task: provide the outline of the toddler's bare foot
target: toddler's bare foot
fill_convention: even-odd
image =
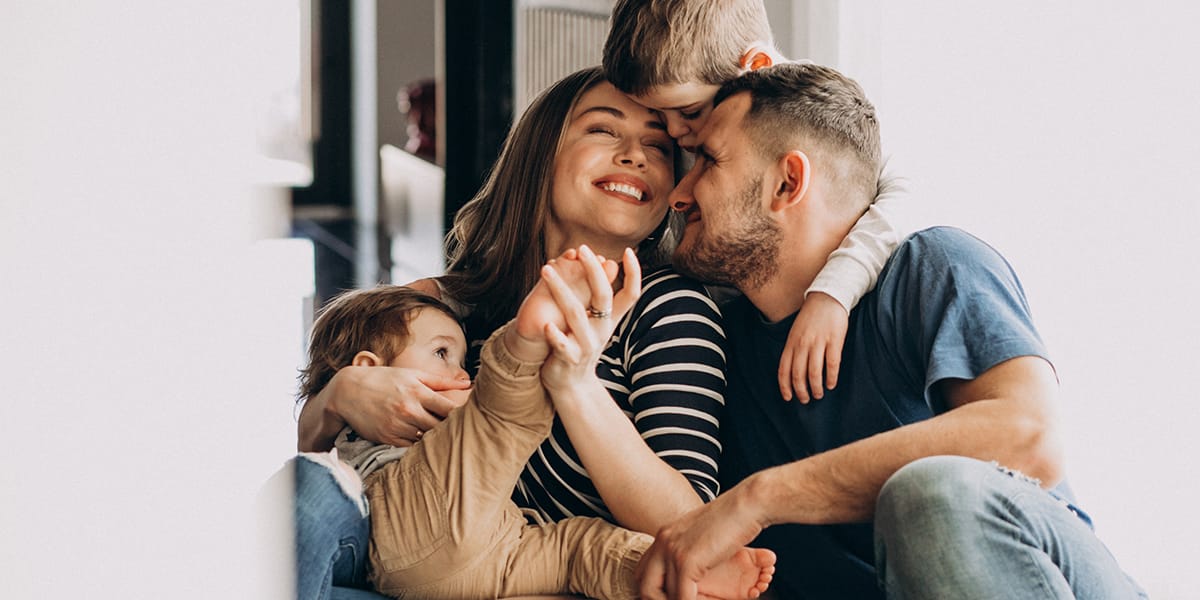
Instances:
[[[729,559],[707,571],[697,584],[697,591],[702,597],[715,598],[726,600],[747,600],[757,598],[768,588],[775,571],[776,555],[768,549],[742,548]]]

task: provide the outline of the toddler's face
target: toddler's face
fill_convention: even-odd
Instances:
[[[685,150],[694,151],[697,134],[703,126],[712,110],[713,100],[720,87],[716,85],[694,82],[669,84],[655,87],[634,98],[643,105],[660,111],[664,116],[667,123],[668,132]]]
[[[421,308],[409,323],[409,342],[403,351],[390,362],[389,366],[415,369],[431,374],[465,381],[469,380],[469,375],[464,368],[467,351],[467,345],[463,331],[458,322],[439,310],[431,308]]]

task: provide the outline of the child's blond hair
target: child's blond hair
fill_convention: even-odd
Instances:
[[[753,44],[760,43],[773,47],[773,39],[762,0],[617,0],[612,13],[610,31],[603,50],[603,67],[605,75],[616,87],[626,93],[640,95],[660,85],[698,82],[718,86],[740,74],[742,56]]]

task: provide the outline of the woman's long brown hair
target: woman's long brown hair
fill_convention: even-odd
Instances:
[[[548,220],[553,174],[560,142],[575,106],[581,96],[604,79],[600,67],[581,70],[565,77],[536,98],[510,132],[499,156],[483,186],[473,199],[459,210],[446,240],[446,253],[449,259],[447,273],[440,281],[449,296],[472,308],[471,321],[489,331],[511,318],[524,298],[537,282],[540,268],[548,258],[545,240],[545,227]],[[637,250],[644,266],[654,266],[668,261],[680,227],[667,227],[675,214],[670,210],[664,222]]]

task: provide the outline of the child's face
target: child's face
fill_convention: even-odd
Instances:
[[[713,100],[720,87],[716,85],[694,82],[660,85],[634,98],[643,105],[658,110],[663,114],[667,123],[668,132],[685,150],[694,151],[697,133],[703,126],[712,110]]]
[[[403,351],[390,362],[388,366],[415,369],[429,374],[462,380],[469,380],[469,376],[464,368],[467,350],[467,345],[463,331],[457,322],[439,310],[431,308],[421,308],[409,323],[409,342]]]

